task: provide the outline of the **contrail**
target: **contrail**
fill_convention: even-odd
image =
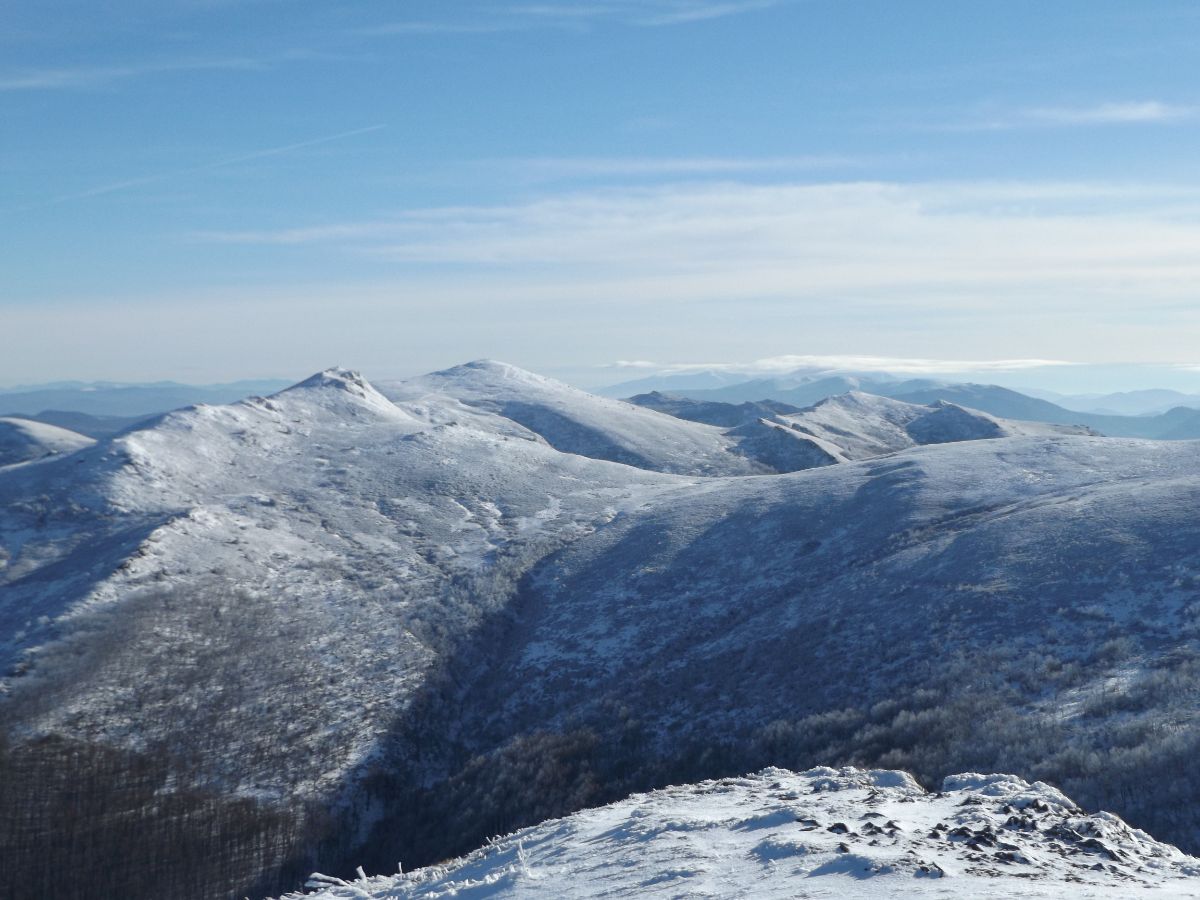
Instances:
[[[83,191],[51,198],[36,204],[13,208],[8,211],[20,211],[113,193],[131,188],[253,160],[287,153],[384,129],[387,125],[379,124],[285,145],[268,148],[182,169],[135,178],[98,186]]]

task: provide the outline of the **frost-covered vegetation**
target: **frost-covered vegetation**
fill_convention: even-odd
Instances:
[[[340,876],[434,863],[479,847],[488,837],[653,788],[781,766],[854,765],[906,769],[929,788],[958,771],[1003,771],[1047,781],[1191,851],[1200,850],[1197,702],[1200,698],[1199,446],[1014,432],[852,461],[793,474],[750,477],[740,445],[719,428],[592,397],[498,364],[474,364],[381,392],[352,372],[328,371],[272,398],[184,410],[75,452],[0,470],[0,656],[5,662],[1,785],[15,824],[3,833],[9,894],[45,897],[46,873],[69,868],[80,885],[49,896],[242,897],[293,890],[314,869]],[[912,412],[859,397],[840,405],[821,436],[883,434],[880,413]],[[166,836],[144,844],[141,869],[105,862],[146,830]]]

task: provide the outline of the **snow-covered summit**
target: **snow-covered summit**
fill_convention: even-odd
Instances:
[[[0,467],[11,465],[61,454],[71,453],[93,444],[92,439],[67,429],[24,418],[0,417]]]
[[[368,877],[349,883],[316,875],[310,885],[321,900],[388,900],[474,896],[539,898],[698,897],[789,898],[822,897],[1125,898],[1149,889],[1162,898],[1195,897],[1200,889],[1200,862],[1105,813],[1087,814],[1053,787],[1007,775],[963,774],[947,778],[940,793],[929,794],[904,772],[881,770],[816,768],[802,773],[770,768],[749,776],[668,788],[524,829],[450,863],[388,877]]]
[[[394,420],[409,418],[357,371],[339,368],[329,368],[273,395],[275,400],[302,399],[317,403],[325,407],[344,411],[357,408]]]
[[[437,652],[417,634],[428,621],[447,634],[466,629],[484,604],[504,596],[500,587],[446,598],[450,583],[492,577],[511,554],[531,565],[542,554],[605,523],[658,487],[674,487],[679,479],[557,452],[542,441],[513,439],[511,422],[483,412],[465,416],[456,400],[398,409],[357,372],[331,368],[274,395],[221,406],[201,405],[174,411],[75,454],[30,466],[0,468],[0,672],[22,674],[13,690],[59,681],[71,685],[63,697],[26,720],[32,730],[99,735],[115,743],[163,736],[174,741],[200,728],[217,746],[211,754],[253,788],[269,792],[293,776],[308,791],[319,778],[335,781],[370,750]],[[250,693],[276,699],[251,722],[228,710],[215,725],[187,724],[197,711],[219,704],[220,687],[246,656],[236,644],[248,635],[254,640],[255,671],[238,682]],[[257,772],[247,769],[243,745],[284,722],[299,734]],[[125,634],[112,654],[84,677],[73,671],[73,652],[113,627]],[[195,670],[203,689],[144,697],[144,671],[159,665],[166,684],[182,669]],[[139,598],[156,593],[190,598],[166,611]],[[234,588],[254,598],[231,603],[226,593]],[[193,661],[200,646],[219,664]],[[200,609],[210,610],[202,621],[183,621]],[[255,624],[227,628],[238,617]],[[156,634],[164,615],[174,624]]]

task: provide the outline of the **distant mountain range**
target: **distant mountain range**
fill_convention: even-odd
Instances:
[[[135,420],[197,403],[221,404],[234,402],[248,396],[270,394],[285,388],[291,382],[277,379],[266,379],[207,385],[190,385],[168,382],[129,384],[106,382],[65,382],[46,385],[24,386],[0,391],[0,415],[34,415],[48,411],[84,413],[94,417],[116,417]]]
[[[655,392],[700,400],[738,404],[771,401],[800,409],[832,396],[857,391],[922,404],[944,400],[1004,418],[1058,424],[1087,426],[1105,435],[1172,440],[1200,438],[1200,396],[1162,388],[1101,395],[1066,395],[1045,391],[1022,392],[994,385],[948,382],[927,378],[903,378],[881,372],[853,373],[801,370],[782,376],[759,379],[727,372],[705,372],[647,377],[598,390],[600,396],[620,398]],[[252,395],[267,395],[287,387],[289,381],[267,379],[208,385],[189,385],[172,382],[133,384],[105,382],[65,382],[0,390],[0,416],[22,417],[54,425],[96,438],[114,434],[154,415],[197,403],[224,404]],[[707,422],[732,428],[739,414],[725,411],[728,420]]]
[[[733,404],[772,402],[803,408],[832,396],[857,391],[917,404],[945,401],[1007,419],[1054,424],[1083,426],[1107,436],[1172,440],[1200,438],[1200,410],[1181,405],[1153,415],[1109,415],[1075,410],[1001,386],[981,384],[944,383],[929,379],[900,379],[889,377],[838,374],[813,377],[759,378],[707,389],[674,388],[665,393],[697,401]],[[1160,399],[1165,393],[1155,393]]]
[[[1200,849],[1199,655],[1200,443],[1098,438],[1074,423],[1036,422],[1043,401],[994,387],[907,382],[899,399],[855,391],[807,403],[656,397],[640,405],[589,394],[503,363],[478,361],[405,381],[374,384],[356,372],[331,369],[269,396],[167,412],[95,441],[15,422],[10,465],[0,465],[0,843],[0,896],[227,897],[284,894],[316,869],[341,877],[439,862],[483,846],[489,837],[651,789],[781,766],[799,771],[826,764],[905,769],[930,788],[956,772],[1001,771],[1054,783],[1089,808],[1105,807],[1190,851]],[[1066,833],[1050,842],[1030,833],[1013,845],[1068,856]],[[172,859],[174,868],[147,870],[145,859]],[[1116,891],[1128,882],[1105,867]]]
[[[1177,407],[1200,408],[1200,395],[1165,389],[1147,389],[1142,390],[1095,395],[1066,395],[1043,391],[1028,391],[1033,395],[1040,396],[1068,409],[1105,415],[1151,415],[1168,411]]]

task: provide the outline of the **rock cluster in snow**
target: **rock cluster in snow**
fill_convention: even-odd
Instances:
[[[1015,896],[1066,898],[1131,897],[1149,890],[1161,898],[1196,897],[1200,891],[1200,862],[1103,812],[1088,815],[1053,787],[1005,775],[964,774],[947,778],[940,793],[927,793],[904,772],[820,768],[800,773],[771,768],[754,775],[665,789],[527,828],[447,864],[388,877],[364,877],[351,883],[316,875],[309,886],[321,900],[477,897],[580,898],[603,897],[922,897],[1007,898]]]

